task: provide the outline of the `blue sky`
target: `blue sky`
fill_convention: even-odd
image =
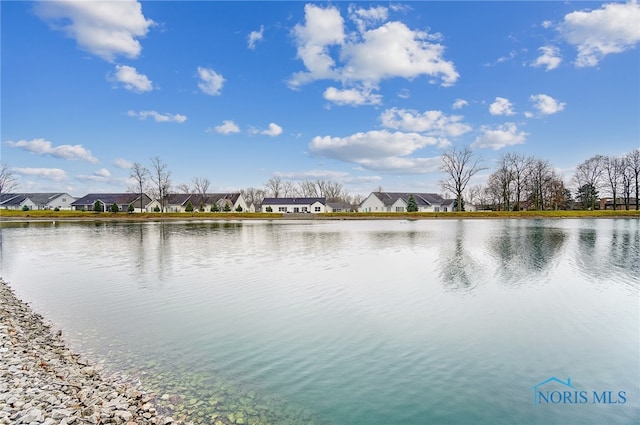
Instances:
[[[168,164],[174,186],[202,176],[211,180],[210,191],[231,191],[251,187],[261,188],[274,175],[293,182],[319,178],[339,181],[352,194],[367,194],[381,186],[386,191],[441,192],[440,154],[449,148],[471,146],[489,168],[471,183],[482,183],[498,157],[510,151],[548,160],[570,185],[571,169],[594,154],[622,155],[640,146],[640,5],[636,2],[301,2],[131,1],[105,2],[73,1],[2,2],[1,158],[18,176],[20,192],[65,191],[78,197],[90,192],[126,192],[131,162],[147,165],[156,155]]]

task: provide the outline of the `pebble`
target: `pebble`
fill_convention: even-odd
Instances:
[[[150,395],[118,376],[102,377],[95,366],[67,348],[60,332],[54,333],[50,326],[46,324],[41,316],[33,312],[30,307],[17,298],[7,283],[0,279],[0,407],[0,425],[18,424],[63,425],[109,424],[122,425],[181,425],[182,422],[160,415],[153,404],[154,396]]]

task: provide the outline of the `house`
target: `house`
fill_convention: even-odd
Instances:
[[[31,210],[49,210],[57,208],[60,210],[70,210],[72,202],[77,199],[67,193],[61,193],[6,193],[0,195],[0,208],[5,209],[9,209],[22,210],[25,206]]]
[[[358,212],[406,212],[407,205],[411,194],[416,202],[418,208],[418,212],[444,212],[451,211],[450,206],[445,204],[445,200],[440,195],[432,193],[407,193],[385,192],[372,192],[358,207]]]
[[[262,212],[298,213],[322,213],[326,212],[326,198],[307,198],[301,197],[299,198],[264,198],[262,202]]]
[[[602,210],[613,210],[613,198],[601,198],[599,202],[600,208]],[[616,204],[615,206],[616,210],[626,210],[625,198],[616,198]],[[629,210],[636,210],[636,198],[629,198]]]
[[[350,212],[354,211],[353,205],[347,202],[327,202],[326,205],[326,212]]]
[[[239,211],[247,212],[249,209],[244,199],[243,195],[239,192],[234,193],[219,193],[197,194],[169,194],[165,200],[165,210],[168,212],[186,212],[186,209],[190,202],[195,212],[196,211],[210,212],[214,204],[219,211],[224,211],[226,206],[231,211]]]
[[[142,194],[142,208],[141,205],[140,194],[134,193],[96,193],[92,194],[88,194],[72,203],[71,205],[74,210],[93,211],[96,202],[101,202],[103,211],[109,211],[113,204],[118,205],[119,212],[128,212],[130,205],[134,208],[133,212],[153,212],[151,205],[153,201],[147,194]]]

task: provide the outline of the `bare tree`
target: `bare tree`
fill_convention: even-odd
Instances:
[[[467,196],[470,204],[475,205],[475,204],[480,202],[482,195],[483,189],[482,185],[478,184],[477,185],[471,186],[467,191]]]
[[[625,210],[629,210],[630,208],[631,189],[634,179],[634,172],[631,166],[630,161],[629,155],[628,154],[621,158],[623,163],[622,180],[622,192],[625,206]]]
[[[501,204],[503,210],[508,211],[511,209],[511,201],[513,197],[514,176],[511,167],[510,160],[507,156],[503,156],[500,161],[499,168],[491,174],[488,180],[488,184],[496,185],[495,192],[501,194]]]
[[[254,204],[254,205],[261,204],[265,196],[265,190],[250,187],[249,188],[241,190],[241,192],[248,206],[249,205]]]
[[[515,199],[514,210],[521,210],[521,196],[526,184],[526,176],[531,165],[532,159],[524,157],[523,155],[508,153],[510,154],[505,155],[504,160],[508,166],[513,180],[513,188],[515,192]]]
[[[538,210],[544,210],[549,200],[549,189],[552,182],[556,177],[548,161],[540,159],[533,159],[530,165],[527,179],[529,188],[530,198],[533,205],[533,209]]]
[[[191,186],[185,183],[181,183],[175,186],[176,191],[186,194],[190,194],[193,192]]]
[[[149,170],[140,163],[137,162],[133,164],[130,173],[130,177],[134,182],[134,187],[132,191],[137,192],[140,198],[140,212],[144,211],[143,210],[143,198],[144,192],[148,187],[148,182],[150,175]]]
[[[171,173],[168,169],[168,165],[157,156],[152,158],[151,159],[151,180],[155,187],[155,194],[160,202],[161,204],[161,209],[164,213],[165,200],[171,188],[171,183],[170,179]]]
[[[193,183],[195,192],[203,196],[207,193],[210,185],[210,181],[208,178],[204,177],[197,177],[193,179]]]
[[[296,194],[297,190],[295,186],[292,182],[288,181],[286,181],[282,183],[282,193],[283,197],[294,197]]]
[[[603,163],[604,173],[607,182],[609,186],[610,192],[613,198],[613,209],[616,210],[617,208],[617,201],[618,189],[621,182],[624,169],[624,162],[621,158],[617,157],[604,157]]]
[[[635,182],[635,204],[636,210],[640,210],[639,182],[640,170],[640,149],[635,149],[626,155],[627,168],[630,168],[633,178]]]
[[[18,183],[15,175],[7,163],[1,161],[0,166],[0,194],[5,193],[10,193],[14,191],[18,187]]]
[[[588,186],[597,191],[601,185],[604,161],[604,157],[601,155],[596,155],[577,165],[574,175],[574,180],[577,185],[578,189]],[[591,201],[591,209],[595,209],[595,196]]]
[[[481,165],[481,160],[475,157],[468,146],[461,150],[453,149],[444,153],[443,152],[441,169],[447,176],[440,182],[443,189],[451,191],[455,194],[459,211],[463,211],[462,194],[466,187],[469,181],[475,174],[484,169]]]
[[[278,176],[274,176],[268,180],[265,184],[266,189],[268,194],[275,198],[281,197],[283,188],[282,186],[283,184],[282,179]]]

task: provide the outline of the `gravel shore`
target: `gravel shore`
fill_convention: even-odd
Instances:
[[[56,333],[26,304],[17,298],[7,283],[0,280],[0,424],[19,424],[68,425],[95,424],[158,425],[180,424],[169,417],[161,416],[156,410],[153,394],[147,394],[116,376],[102,376],[94,366],[77,354],[70,351],[63,340],[60,332]]]

